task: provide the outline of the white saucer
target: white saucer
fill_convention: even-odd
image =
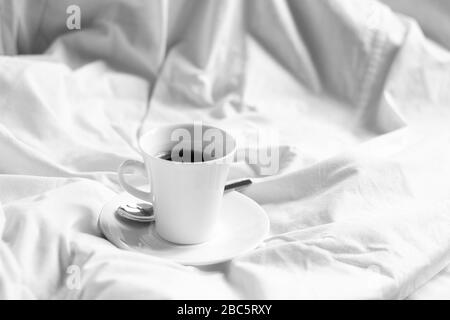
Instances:
[[[258,246],[268,233],[269,229],[269,220],[263,209],[251,199],[238,192],[231,192],[224,195],[220,217],[215,230],[214,237],[205,243],[193,245],[178,245],[162,239],[156,232],[153,223],[149,224],[129,221],[119,217],[115,212],[118,207],[127,203],[136,203],[141,201],[126,193],[119,194],[107,203],[102,210],[99,219],[99,226],[107,239],[121,249],[136,251],[171,260],[186,265],[204,265],[213,264],[229,260]]]

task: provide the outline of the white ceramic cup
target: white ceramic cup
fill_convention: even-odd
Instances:
[[[156,231],[161,237],[171,242],[182,244],[197,244],[208,240],[213,234],[219,213],[230,164],[234,158],[236,150],[236,141],[232,136],[223,130],[216,127],[195,123],[163,126],[149,131],[140,138],[139,144],[144,162],[129,159],[121,165],[118,171],[119,181],[124,190],[136,197],[153,204],[155,217]],[[167,161],[159,156],[164,153],[171,152],[174,157],[179,156],[179,149],[202,152],[206,161],[194,162]],[[149,179],[150,192],[146,192],[131,185],[125,180],[125,172],[130,170],[137,171]]]

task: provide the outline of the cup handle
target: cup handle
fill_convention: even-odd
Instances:
[[[138,198],[147,202],[152,201],[153,195],[151,192],[147,192],[140,190],[126,182],[124,175],[126,170],[130,169],[133,171],[139,171],[142,175],[147,176],[146,168],[143,162],[135,160],[125,160],[120,166],[118,170],[118,176],[119,182],[121,186],[125,191]]]

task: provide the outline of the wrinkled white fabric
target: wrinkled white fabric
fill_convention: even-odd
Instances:
[[[427,1],[311,0],[260,0],[242,1],[172,0],[20,1],[4,0],[0,4],[0,101],[0,298],[58,299],[171,298],[441,298],[449,296],[450,230],[450,132],[448,128],[450,101],[450,8],[444,0]],[[257,148],[244,132],[249,129],[274,129],[279,135],[280,173],[262,179],[260,166],[247,165],[243,159],[234,165],[230,178],[251,176],[260,181],[244,192],[263,206],[271,221],[271,234],[260,248],[224,264],[199,268],[184,266],[149,256],[120,250],[103,238],[96,222],[102,205],[119,191],[115,170],[125,158],[139,159],[137,137],[148,129],[169,122],[200,120],[222,125],[237,135],[243,148]],[[68,31],[65,25],[67,5],[79,4],[82,15],[81,31]]]

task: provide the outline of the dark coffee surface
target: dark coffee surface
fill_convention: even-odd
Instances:
[[[157,157],[161,159],[169,161],[182,162],[202,162],[206,161],[203,156],[203,152],[192,150],[186,150],[182,149],[178,154],[173,157],[172,156],[172,151],[162,152],[155,157]]]

